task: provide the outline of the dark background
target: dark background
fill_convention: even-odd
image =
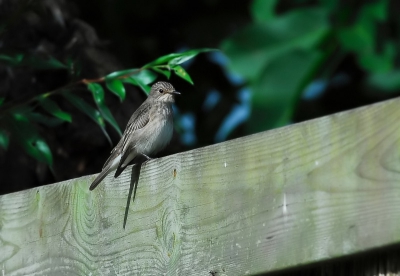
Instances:
[[[62,109],[72,115],[72,123],[57,121],[34,102],[27,102],[31,97],[59,88],[73,80],[102,77],[114,71],[139,67],[163,55],[198,48],[215,48],[223,51],[201,54],[184,65],[194,82],[194,86],[175,76],[169,80],[182,95],[177,99],[175,111],[175,134],[170,146],[157,156],[163,156],[281,126],[330,114],[398,96],[400,91],[399,48],[400,21],[397,16],[400,6],[397,1],[341,1],[337,0],[303,1],[230,1],[226,0],[172,1],[147,0],[131,1],[92,0],[88,1],[8,1],[0,3],[0,97],[5,101],[0,107],[0,130],[9,141],[8,145],[0,148],[0,194],[8,193],[99,172],[112,147],[96,124],[58,95],[51,96]],[[31,124],[51,148],[53,159],[52,168],[27,154],[13,134],[12,122],[7,120],[5,108],[18,104],[44,116],[32,118]],[[146,95],[136,87],[126,85],[127,97],[122,104],[114,94],[106,92],[106,102],[122,130],[133,112],[144,100]],[[84,86],[74,88],[74,92],[94,107],[93,98]],[[30,57],[29,62],[17,63],[9,59],[21,53]],[[48,63],[49,56],[69,66],[69,71]],[[111,126],[106,128],[115,146],[120,137]]]

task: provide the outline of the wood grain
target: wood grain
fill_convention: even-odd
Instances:
[[[212,271],[224,275],[250,275],[342,256],[400,242],[400,98],[366,107],[246,137],[148,162],[141,170],[135,202],[131,202],[125,230],[123,224],[128,192],[131,184],[131,173],[128,168],[117,180],[109,176],[93,193],[87,189],[95,176],[88,176],[47,186],[6,195],[0,197],[0,271],[5,275],[208,275]]]

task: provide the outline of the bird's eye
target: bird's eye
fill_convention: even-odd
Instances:
[[[159,89],[159,93],[163,93],[165,91],[163,89]]]

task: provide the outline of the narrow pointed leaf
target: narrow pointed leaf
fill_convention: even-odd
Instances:
[[[175,65],[180,64],[194,57],[200,53],[211,51],[215,51],[217,49],[202,48],[204,49],[195,49],[180,53],[174,53],[163,56],[158,58],[152,62],[151,62],[147,64],[142,68],[150,68],[156,65],[160,65],[168,63],[170,65]]]
[[[7,149],[9,144],[9,137],[5,131],[0,129],[0,147],[4,148],[2,149]]]
[[[71,93],[67,92],[63,92],[62,95],[73,105],[78,109],[85,114],[97,124],[98,124],[104,134],[111,145],[112,145],[111,139],[110,138],[106,130],[105,125],[104,119],[99,111],[88,104],[83,100],[77,96]]]
[[[14,113],[12,117],[11,127],[11,131],[13,136],[21,147],[30,155],[39,161],[47,164],[51,167],[53,159],[51,151],[44,139],[40,137],[36,129],[33,125],[24,114]]]
[[[53,159],[51,151],[48,145],[45,141],[45,140],[39,137],[38,137],[35,142],[34,145],[35,147],[40,153],[44,159],[44,162],[49,165],[52,165]]]
[[[100,85],[96,83],[90,83],[88,84],[88,88],[92,93],[93,97],[98,107],[101,114],[107,122],[109,122],[120,135],[122,137],[122,133],[118,125],[113,116],[108,108],[105,104],[104,99],[104,91],[101,85]]]
[[[111,73],[105,77],[106,82],[108,80],[118,79],[120,77],[127,76],[138,73],[139,71],[139,69],[135,68],[126,70],[118,71]]]
[[[142,70],[136,74],[134,74],[130,77],[134,78],[142,83],[147,85],[148,84],[152,83],[157,77],[157,75],[151,71],[149,70]]]
[[[173,67],[173,69],[176,75],[182,78],[193,85],[194,84],[190,76],[183,67],[182,67],[178,65],[177,65]]]
[[[163,75],[169,79],[171,75],[171,71],[169,70],[164,70],[156,67],[152,67],[151,69]]]
[[[109,80],[106,80],[106,85],[108,89],[119,97],[121,102],[125,99],[126,93],[125,88],[123,85],[122,81],[118,79],[113,79]]]
[[[40,123],[48,127],[54,127],[64,123],[64,120],[62,120],[56,117],[50,117],[40,113],[36,112],[29,112],[25,114],[30,121],[32,121]]]
[[[132,76],[130,77],[125,79],[124,81],[128,83],[130,83],[141,88],[145,93],[147,96],[150,92],[150,88],[151,89],[148,85],[142,82],[141,81],[140,79],[138,80]]]
[[[175,65],[181,64],[185,62],[190,59],[194,58],[196,56],[200,53],[202,53],[212,51],[216,51],[216,49],[211,49],[206,48],[202,49],[198,49],[190,50],[182,53],[181,52],[179,56],[175,57],[168,61],[168,64],[172,66]]]
[[[72,122],[72,120],[71,115],[61,110],[57,103],[50,99],[42,96],[41,95],[38,99],[39,102],[42,107],[48,112],[54,116],[60,119],[68,122]]]

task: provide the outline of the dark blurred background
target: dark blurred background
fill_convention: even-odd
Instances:
[[[0,194],[8,193],[99,172],[112,147],[99,126],[59,95],[50,96],[61,109],[72,116],[71,124],[53,117],[34,101],[28,101],[33,97],[61,87],[74,80],[101,77],[118,70],[138,68],[162,55],[198,48],[216,48],[222,51],[203,53],[183,64],[194,82],[194,86],[175,76],[170,80],[183,95],[177,99],[175,110],[175,134],[170,146],[158,155],[163,156],[342,111],[399,96],[400,89],[400,30],[400,1],[276,0],[234,1],[228,0],[169,1],[153,0],[119,1],[101,0],[71,1],[55,0],[49,1],[5,0],[0,5]],[[136,87],[126,85],[127,95],[123,103],[114,95],[106,91],[106,102],[122,131],[133,112],[144,100],[146,95]],[[73,91],[90,106],[95,107],[91,93],[82,85]],[[34,150],[51,151],[52,165],[34,158]],[[27,113],[25,123],[15,126],[10,116],[16,110]],[[119,134],[107,124],[106,129],[114,145],[119,141]],[[38,143],[27,146],[24,139],[34,133]]]

